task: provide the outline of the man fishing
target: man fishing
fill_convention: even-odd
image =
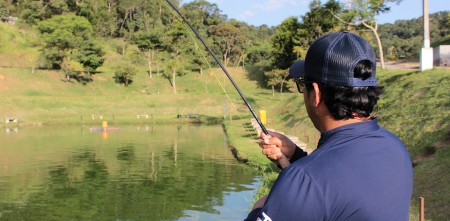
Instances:
[[[295,80],[299,92],[302,93],[307,113],[316,128],[321,134],[317,149],[307,156],[303,151],[284,135],[273,132],[268,135],[261,133],[259,144],[267,158],[275,161],[284,158],[289,159],[290,164],[282,165],[283,169],[268,195],[256,202],[253,209],[245,220],[303,220],[391,220],[395,221],[408,220],[413,181],[412,165],[408,152],[404,145],[396,136],[379,126],[377,117],[371,113],[384,88],[377,85],[376,72],[376,61],[374,51],[367,41],[356,35],[348,32],[335,32],[321,37],[312,44],[304,61],[297,61],[291,66],[289,73]]]

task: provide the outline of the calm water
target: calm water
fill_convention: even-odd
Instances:
[[[73,126],[20,128],[0,131],[0,220],[241,220],[246,216],[256,189],[259,185],[259,178],[247,167],[236,162],[227,145],[221,126],[170,125],[138,126],[116,126],[118,130],[107,133],[92,133],[89,127]]]

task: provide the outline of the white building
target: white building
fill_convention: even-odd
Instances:
[[[434,66],[442,66],[440,67],[446,66],[444,67],[450,66],[450,45],[440,45],[440,46],[433,48],[433,62]]]

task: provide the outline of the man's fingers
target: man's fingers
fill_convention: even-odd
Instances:
[[[266,145],[270,143],[270,139],[267,137],[263,139],[262,138],[258,140],[259,145],[261,146],[262,145]]]
[[[276,148],[276,146],[275,145],[267,144],[263,144],[259,146],[263,149],[269,149]]]
[[[276,150],[274,150],[276,147],[272,148],[264,148],[262,151],[264,155],[269,156],[270,156],[276,153]]]
[[[263,148],[262,153],[267,157],[272,160],[277,160],[281,158],[282,154],[280,149],[274,145],[267,145],[267,148]]]
[[[272,136],[272,134],[268,135],[264,134],[260,134],[260,138],[258,141],[259,146],[263,149],[262,152],[266,157],[272,160],[277,160],[281,159],[282,155],[281,149],[277,146],[281,146],[281,141],[276,136]]]
[[[262,140],[267,143],[269,142],[269,138],[272,136],[268,135],[267,135],[263,133],[262,132],[260,136],[261,140]]]
[[[281,149],[277,147],[277,148],[274,149],[273,153],[275,156],[277,160],[281,158],[282,154]]]

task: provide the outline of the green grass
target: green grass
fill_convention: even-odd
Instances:
[[[177,94],[174,94],[169,79],[155,73],[151,79],[146,72],[145,62],[115,53],[122,43],[115,40],[102,42],[107,55],[105,63],[93,77],[93,81],[84,85],[75,81],[67,82],[60,71],[37,69],[32,74],[32,67],[39,67],[37,42],[39,41],[34,31],[0,23],[0,99],[0,127],[19,126],[5,123],[3,118],[11,116],[18,117],[20,125],[65,124],[99,124],[103,119],[113,123],[188,123],[190,119],[176,119],[177,114],[198,114],[203,121],[217,122],[226,117],[225,126],[230,145],[236,148],[238,158],[261,171],[265,179],[259,191],[259,196],[268,192],[279,171],[262,154],[256,142],[257,136],[250,126],[250,114],[237,93],[220,69],[205,70],[203,74],[191,73],[176,78]],[[437,69],[425,72],[383,70],[377,71],[380,84],[386,86],[385,92],[376,109],[379,114],[380,124],[400,137],[405,143],[414,162],[414,190],[411,211],[411,220],[417,220],[419,195],[425,197],[427,219],[444,220],[450,216],[450,190],[448,184],[450,180],[450,152],[449,148],[450,126],[450,70]],[[261,70],[256,67],[228,69],[256,112],[263,110],[267,111],[267,128],[272,128],[297,137],[306,142],[310,148],[314,148],[320,135],[314,128],[305,111],[302,95],[296,93],[272,94],[271,90],[264,86]],[[136,60],[134,66],[139,70],[132,85],[125,87],[114,82],[114,67],[119,64],[130,62]],[[148,114],[149,118],[136,118],[141,114]],[[225,95],[224,90],[218,82],[222,84],[229,97]]]
[[[10,69],[0,68],[0,74],[4,77],[0,82],[2,96],[0,100],[0,115],[18,117],[22,123],[32,122],[53,123],[68,121],[72,122],[82,118],[86,119],[92,115],[102,115],[107,118],[123,119],[142,114],[151,114],[157,118],[173,118],[180,114],[197,114],[217,117],[222,112],[225,96],[221,93],[189,93],[189,88],[183,86],[183,78],[189,78],[189,80],[197,80],[192,77],[179,77],[177,94],[173,94],[170,85],[164,77],[156,76],[149,80],[147,76],[136,76],[134,85],[127,87],[113,83],[112,76],[105,73],[94,77],[94,81],[86,85],[64,82],[62,74],[50,71],[38,71],[33,74],[25,69]]]
[[[450,126],[450,76],[448,70],[433,70],[422,72],[388,72],[381,75],[381,83],[386,85],[386,90],[382,100],[379,103],[380,122],[387,128],[402,138],[406,143],[413,159],[418,160],[422,157],[432,154],[436,151],[436,141],[444,139],[444,137],[449,135],[448,130]]]

